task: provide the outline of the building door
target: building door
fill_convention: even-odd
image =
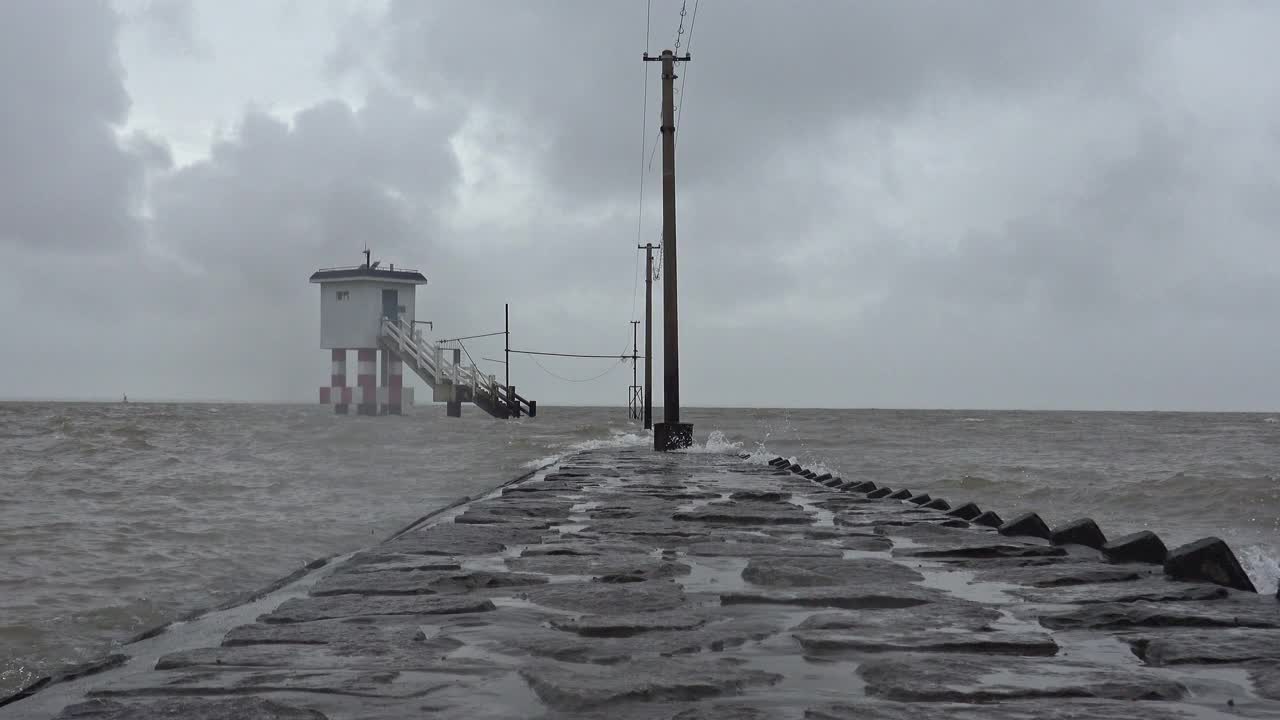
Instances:
[[[384,289],[382,292],[382,317],[389,318],[395,320],[399,320],[399,314],[398,291],[394,289]]]

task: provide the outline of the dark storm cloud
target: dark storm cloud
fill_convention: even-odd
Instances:
[[[753,157],[813,139],[856,113],[902,113],[923,108],[940,94],[975,93],[1009,96],[1068,88],[1103,90],[1123,81],[1152,23],[1137,7],[1097,2],[1034,4],[1015,2],[958,3],[910,1],[890,3],[705,3],[700,27],[687,17],[696,59],[679,72],[690,75],[691,122],[697,116],[699,132],[691,128],[686,188],[713,181],[752,163]],[[409,87],[471,107],[479,105],[517,117],[547,143],[540,156],[547,178],[578,198],[595,198],[599,192],[631,193],[635,177],[627,153],[638,135],[645,3],[579,1],[550,5],[510,2],[447,5],[397,0],[390,5],[385,27],[387,68]],[[655,2],[649,53],[673,46],[677,3]],[[650,127],[656,132],[657,71],[651,66]]]
[[[142,230],[136,214],[141,207],[144,161],[123,148],[116,138],[115,129],[126,121],[130,102],[124,87],[116,47],[117,18],[104,2],[74,2],[70,0],[13,0],[0,3],[0,148],[0,247],[82,252],[112,252],[135,240]]]

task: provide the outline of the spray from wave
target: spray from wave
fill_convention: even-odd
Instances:
[[[1275,594],[1280,580],[1280,560],[1270,554],[1265,546],[1253,544],[1243,546],[1237,549],[1238,558],[1243,568],[1253,581],[1257,590],[1262,594]]]
[[[608,437],[594,437],[565,445],[559,452],[525,462],[523,466],[529,468],[536,468],[555,463],[571,454],[588,450],[635,447],[651,447],[653,443],[653,432],[643,430],[610,428]],[[681,452],[699,454],[741,454],[744,450],[744,442],[730,440],[723,431],[715,430],[710,432],[704,442],[697,443]],[[748,461],[764,463],[772,457],[763,444],[758,444],[755,450],[751,452]]]
[[[652,434],[647,431],[637,431],[611,428],[607,437],[595,437],[567,444],[554,454],[545,456],[527,462],[522,465],[527,468],[537,468],[556,463],[568,456],[578,452],[590,450],[613,448],[640,447],[652,445]],[[580,430],[584,433],[588,431],[584,428]]]

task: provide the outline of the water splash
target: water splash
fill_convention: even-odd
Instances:
[[[555,463],[571,454],[583,451],[601,449],[652,446],[652,432],[642,430],[638,432],[627,430],[615,429],[610,429],[610,436],[605,438],[591,438],[568,444],[559,452],[522,463],[523,467],[532,469]]]
[[[1237,555],[1242,567],[1250,577],[1259,593],[1267,595],[1276,594],[1280,576],[1280,556],[1275,555],[1275,549],[1262,545],[1254,544],[1242,546],[1238,551]]]
[[[714,430],[709,433],[705,442],[701,444],[695,443],[684,451],[696,454],[736,454],[742,451],[743,443],[729,440],[722,431]]]

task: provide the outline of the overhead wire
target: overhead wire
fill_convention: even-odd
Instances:
[[[463,344],[459,339],[458,343],[461,348],[463,352],[467,357],[473,367],[475,367],[477,364],[474,359],[470,356],[469,352],[466,348],[464,342]]]
[[[642,124],[640,154],[639,187],[639,195],[637,215],[637,246],[642,243],[643,235],[644,200],[645,188],[645,161],[644,154],[647,131],[647,116],[648,110],[647,100],[649,80],[649,62],[644,62],[643,96],[642,105]],[[638,302],[640,266],[639,247],[635,251],[635,262],[633,270],[633,282],[632,303],[629,319],[634,319],[636,315],[636,306]],[[646,7],[646,19],[645,50],[647,53],[650,37],[652,0],[648,0]]]
[[[682,115],[684,104],[684,90],[690,66],[686,65],[681,75],[681,83],[679,91],[680,101],[677,111],[675,139],[678,142],[680,121]],[[695,0],[695,4],[690,22],[688,41],[686,45],[686,53],[691,53],[692,42],[700,0]]]
[[[552,352],[517,350],[512,349],[508,352],[519,354],[535,356],[547,356],[577,358],[614,359],[630,357],[624,353],[613,355],[585,354],[562,353]]]
[[[473,335],[454,338],[442,339],[437,342],[441,343],[454,342],[458,341],[496,336],[505,334],[505,331],[499,331],[490,333]]]
[[[681,82],[677,92],[679,96],[679,101],[676,110],[676,117],[675,130],[673,134],[673,142],[678,142],[680,125],[684,104],[685,85],[690,66],[686,65],[681,74]],[[686,14],[687,0],[682,0],[679,23],[674,44],[675,48],[675,53],[678,57],[681,43],[681,37],[684,33],[684,21]],[[693,34],[696,27],[696,21],[700,0],[696,0],[690,20],[687,42],[685,44],[686,55],[691,52]],[[655,266],[654,273],[654,281],[660,280],[661,276],[663,250],[660,246],[658,261]],[[650,166],[653,161],[650,157]],[[654,150],[656,153],[656,142]]]
[[[599,374],[588,378],[578,379],[564,377],[550,370],[544,366],[534,357],[533,360],[537,366],[549,375],[565,382],[578,383],[592,382],[603,377],[611,372],[623,363],[621,359],[607,368],[606,370]]]

